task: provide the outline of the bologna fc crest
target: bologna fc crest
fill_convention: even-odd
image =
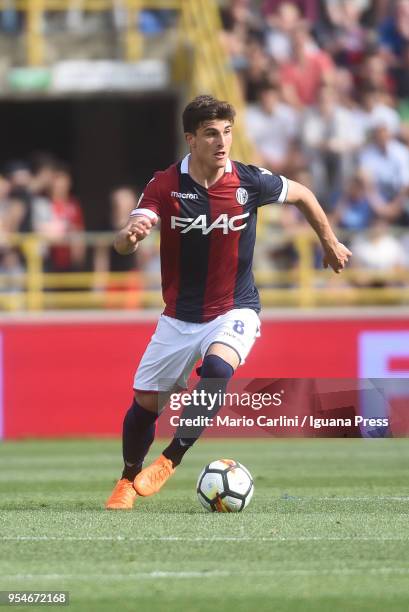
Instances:
[[[239,204],[244,205],[247,203],[248,199],[248,193],[246,189],[239,187],[236,191],[236,199]]]

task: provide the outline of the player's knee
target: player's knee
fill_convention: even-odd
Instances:
[[[159,395],[156,393],[147,393],[139,391],[135,391],[134,394],[135,401],[144,409],[150,412],[158,413],[162,407],[159,404]]]
[[[234,370],[232,366],[223,359],[217,355],[211,354],[210,355],[206,355],[203,361],[200,372],[201,378],[229,379],[233,376]]]

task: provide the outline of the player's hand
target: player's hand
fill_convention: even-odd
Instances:
[[[337,274],[341,272],[345,267],[348,261],[350,256],[352,256],[352,252],[343,244],[338,242],[334,246],[330,247],[328,246],[324,248],[325,253],[323,261],[324,268],[331,267]]]
[[[157,219],[149,219],[148,217],[140,216],[135,219],[127,228],[127,238],[130,243],[134,245],[145,238],[149,235],[152,228],[157,223]]]

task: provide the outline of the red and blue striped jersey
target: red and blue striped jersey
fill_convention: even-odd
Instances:
[[[228,160],[223,176],[208,189],[200,185],[188,174],[189,154],[182,161],[156,173],[147,186],[131,216],[146,215],[151,218],[160,217],[161,244],[160,249],[163,299],[166,305],[164,314],[184,321],[200,323],[208,321],[235,308],[250,308],[259,313],[260,307],[259,293],[254,283],[252,266],[256,234],[257,210],[259,206],[275,202],[284,202],[287,196],[288,184],[287,179],[258,167]]]

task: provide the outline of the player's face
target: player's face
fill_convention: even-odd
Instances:
[[[214,169],[223,168],[226,164],[230,151],[232,143],[232,125],[230,121],[226,120],[213,120],[203,123],[196,131],[194,135],[190,133],[186,136],[191,152],[201,164]]]

